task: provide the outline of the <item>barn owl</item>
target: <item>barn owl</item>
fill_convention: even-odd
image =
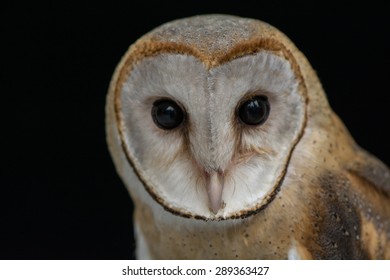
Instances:
[[[162,25],[142,37],[131,46],[118,65],[112,79],[107,97],[106,114],[107,142],[117,171],[127,188],[134,203],[134,224],[136,239],[136,257],[142,259],[390,259],[390,175],[388,167],[356,144],[343,124],[329,106],[319,79],[305,57],[285,35],[267,23],[257,20],[225,15],[205,15],[176,20]]]

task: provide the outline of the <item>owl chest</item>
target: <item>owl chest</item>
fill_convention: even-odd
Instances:
[[[291,250],[294,229],[285,225],[277,225],[260,214],[244,220],[230,221],[212,221],[208,222],[195,220],[191,221],[179,222],[173,225],[162,220],[150,220],[152,217],[145,218],[145,212],[136,211],[136,219],[140,229],[138,233],[137,246],[142,238],[146,246],[142,249],[147,251],[145,255],[153,259],[287,259],[289,251]]]
[[[147,205],[137,205],[135,213],[135,220],[139,228],[137,239],[137,247],[141,238],[144,244],[145,256],[154,259],[289,259],[293,258],[316,259],[350,259],[375,258],[388,258],[389,244],[383,230],[379,231],[372,221],[361,218],[365,216],[354,203],[347,191],[343,191],[339,187],[337,192],[327,188],[316,188],[312,185],[312,189],[317,189],[313,194],[308,190],[302,200],[284,192],[280,193],[266,209],[245,219],[225,221],[208,221],[193,220],[174,216],[170,213],[159,211],[155,213]],[[328,186],[336,186],[336,182],[329,182]],[[383,227],[390,228],[383,221]],[[378,213],[371,217],[381,217]]]
[[[172,233],[157,244],[152,244],[149,246],[151,254],[154,258],[183,259],[283,259],[287,256],[285,248],[281,248],[279,244],[274,244],[269,239],[265,240],[258,237],[253,237],[238,229],[235,233],[224,231],[217,231],[214,233],[208,233],[195,231],[191,232]]]

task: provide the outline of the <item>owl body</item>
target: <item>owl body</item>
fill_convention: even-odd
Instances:
[[[388,167],[357,146],[342,123],[330,108],[318,78],[306,59],[286,36],[270,25],[256,20],[220,15],[209,15],[184,19],[165,24],[147,34],[130,47],[114,74],[107,99],[106,122],[109,148],[118,172],[128,189],[135,205],[134,216],[138,258],[175,259],[338,259],[390,258],[390,177]]]

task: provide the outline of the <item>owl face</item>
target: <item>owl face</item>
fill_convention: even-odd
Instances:
[[[286,173],[290,157],[303,132],[306,116],[306,97],[299,71],[289,57],[263,41],[252,43],[229,58],[215,55],[206,60],[193,49],[177,51],[159,44],[143,46],[139,43],[137,49],[133,49],[118,68],[113,84],[115,120],[121,149],[137,178],[142,184],[143,190],[129,186],[133,195],[145,191],[168,211],[185,217],[214,220],[244,217],[259,211],[270,202],[277,192]],[[136,51],[141,53],[134,59]]]

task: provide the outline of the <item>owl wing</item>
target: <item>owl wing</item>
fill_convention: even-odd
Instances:
[[[368,184],[379,192],[388,197],[390,197],[390,171],[388,167],[383,163],[375,157],[366,151],[360,149],[357,153],[357,160],[347,166],[347,171],[354,177],[358,180],[363,181]]]
[[[355,203],[356,208],[360,214],[361,229],[360,236],[362,249],[367,257],[371,259],[390,259],[390,170],[386,165],[369,153],[363,150],[359,150],[355,161],[347,166],[347,176],[350,180],[353,194],[352,199]]]

